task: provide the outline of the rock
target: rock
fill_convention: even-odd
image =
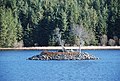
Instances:
[[[41,54],[33,56],[33,57],[28,58],[28,60],[96,60],[100,58],[96,58],[96,57],[85,52],[85,53],[78,54],[80,53],[78,52],[41,52]]]

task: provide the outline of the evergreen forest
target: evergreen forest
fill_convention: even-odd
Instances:
[[[72,46],[79,45],[79,41],[84,41],[84,45],[89,46],[87,45],[102,46],[108,46],[106,45],[113,46],[120,45],[120,0],[0,0],[0,47],[5,47],[3,48],[12,47],[24,47],[45,46],[58,46],[59,44],[56,37],[56,29],[60,36],[60,37],[62,41],[65,46]]]

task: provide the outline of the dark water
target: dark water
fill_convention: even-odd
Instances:
[[[120,81],[120,50],[84,50],[82,51],[88,52],[96,56],[102,58],[99,60],[90,60],[72,61],[36,61],[26,60],[26,58],[27,58],[40,53],[42,51],[34,50],[36,51],[30,50],[28,51],[0,51],[0,81]]]

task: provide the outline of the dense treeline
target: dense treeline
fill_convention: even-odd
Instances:
[[[11,47],[32,46],[42,46],[55,45],[59,45],[58,41],[56,41],[55,34],[56,27],[60,29],[61,39],[64,40],[64,44],[67,45],[78,45],[78,40],[79,42],[82,38],[77,39],[79,38],[71,31],[76,28],[80,28],[78,32],[85,32],[82,34],[86,34],[86,38],[84,39],[85,45],[120,45],[120,0],[0,0],[0,47]]]

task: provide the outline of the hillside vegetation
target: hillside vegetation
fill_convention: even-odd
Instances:
[[[112,46],[116,45],[120,45],[120,0],[0,0],[0,47],[19,47],[26,46],[24,47],[35,46],[55,46],[59,45],[59,43],[56,39],[56,29],[59,29],[59,33],[61,34],[61,38],[64,43],[64,45],[69,46],[79,45],[79,41],[84,41],[84,45],[108,45]]]

